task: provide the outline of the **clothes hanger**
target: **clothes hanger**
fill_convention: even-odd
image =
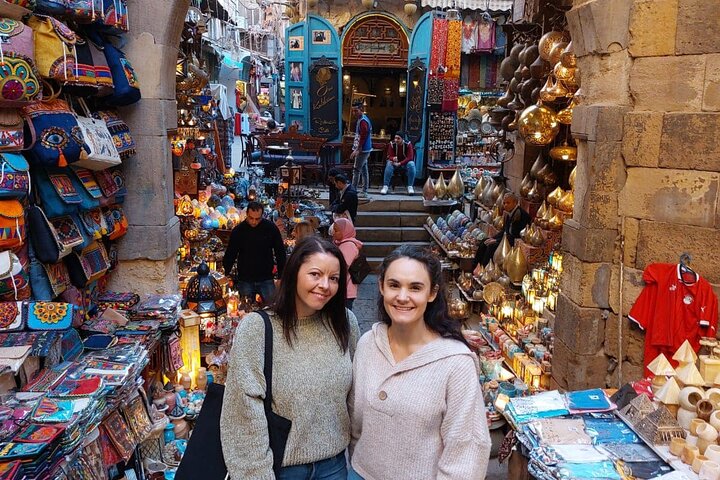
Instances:
[[[700,276],[689,266],[692,260],[691,256],[686,252],[681,254],[679,262],[679,267],[680,279],[683,283],[688,284],[697,282]],[[687,274],[692,275],[694,279],[690,282],[686,282],[684,276]]]

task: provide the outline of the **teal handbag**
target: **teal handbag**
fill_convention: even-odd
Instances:
[[[70,303],[58,302],[49,302],[31,301],[24,304],[24,310],[27,328],[34,330],[62,330],[70,328],[72,324],[74,306]]]

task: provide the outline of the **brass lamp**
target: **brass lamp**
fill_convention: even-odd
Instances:
[[[559,132],[559,125],[554,111],[540,103],[526,108],[520,116],[518,123],[518,129],[523,138],[526,143],[537,146],[544,146],[550,143]]]
[[[568,145],[566,140],[562,145],[558,146],[552,148],[549,153],[552,158],[559,161],[574,162],[577,158],[577,148],[573,146]]]
[[[217,280],[210,275],[210,269],[207,263],[203,260],[197,268],[197,274],[189,280],[186,292],[185,306],[199,314],[209,313],[213,314],[225,312],[225,303],[222,289]]]

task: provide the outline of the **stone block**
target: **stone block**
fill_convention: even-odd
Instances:
[[[622,310],[620,313],[620,286],[619,282],[620,276],[620,265],[613,265],[611,270],[610,291],[610,307],[613,313],[617,314],[621,313],[625,316],[627,316],[645,285],[643,278],[643,270],[632,268],[625,266],[623,270],[623,289]]]
[[[720,138],[717,134],[720,129],[720,113],[674,113],[664,115],[662,134],[660,145],[660,158],[659,165],[664,168],[687,169],[720,172]]]
[[[178,50],[177,44],[169,45],[156,43],[152,35],[148,33],[144,33],[130,39],[124,51],[133,66],[139,82],[143,98],[152,98],[170,100],[174,100],[176,92],[175,74]]]
[[[676,49],[675,54],[680,55],[714,53],[720,52],[720,2],[703,0],[678,0],[678,11],[683,13],[677,17]]]
[[[630,53],[633,57],[662,56],[674,55],[675,49],[675,42],[678,12],[678,0],[634,0],[632,7],[629,28],[630,37],[629,48]]]
[[[660,111],[700,111],[702,106],[703,89],[706,61],[704,56],[700,55],[687,56],[651,57],[635,59],[631,71],[630,88],[637,110]]]
[[[565,390],[577,390],[602,387],[606,387],[606,378],[608,371],[608,357],[601,351],[592,355],[581,355],[571,349],[561,340],[556,338],[552,364],[553,371],[552,375],[556,382]]]
[[[642,219],[653,220],[670,223],[710,227],[714,226],[716,218],[716,207],[720,177],[718,173],[689,170],[646,168],[628,168],[626,184],[620,195],[620,215]]]
[[[605,321],[608,311],[597,308],[584,308],[575,303],[568,295],[563,287],[558,299],[554,330],[556,334],[556,339],[562,340],[571,350],[580,355],[593,355],[602,349],[605,333]],[[564,278],[570,267],[564,269]],[[608,268],[608,281],[609,279],[609,266]]]
[[[148,260],[132,260],[120,261],[118,269],[114,274],[110,275],[108,288],[113,291],[122,291],[142,292],[142,295],[153,294],[172,294],[178,292],[177,271],[177,262],[174,255],[170,258],[158,261]]]
[[[176,100],[166,100],[151,98],[143,98],[138,103],[128,107],[124,107],[120,109],[121,116],[130,128],[131,132],[135,132],[150,136],[166,136],[168,129],[173,129],[177,127],[177,104]]]
[[[626,218],[625,222],[624,237],[624,252],[622,252],[625,265],[629,267],[635,267],[637,256],[637,245],[639,234],[639,220],[632,218]]]
[[[150,33],[154,38],[154,43],[177,47],[180,41],[180,37],[190,2],[190,0],[166,0],[155,2],[141,2],[135,1],[129,2],[129,16],[131,23],[130,36],[139,35],[145,32]],[[150,62],[150,58],[145,60]]]
[[[583,103],[588,104],[603,103],[617,105],[631,105],[632,101],[630,93],[630,75],[633,61],[626,49],[619,52],[602,55],[594,55],[578,56],[578,66],[581,72],[583,97]]]
[[[643,365],[644,349],[644,332],[640,329],[631,321],[627,317],[623,317],[622,322],[622,360],[623,362],[628,361],[635,364]],[[605,333],[604,348],[605,354],[618,360],[619,351],[618,330],[618,315],[612,314],[607,317]]]
[[[692,268],[712,283],[720,283],[720,258],[717,254],[717,247],[720,243],[720,229],[694,226],[673,224],[642,220],[639,229],[637,268],[642,270],[651,263],[659,262],[664,263],[677,263],[681,254],[687,251],[692,257]]]
[[[659,161],[663,122],[663,113],[655,112],[629,112],[625,115],[624,122],[622,153],[627,166],[657,167]]]
[[[140,135],[136,132],[133,136],[136,143],[136,154],[123,162],[124,173],[127,180],[128,193],[125,203],[125,209],[130,225],[147,225],[156,226],[165,225],[174,217],[173,196],[173,177],[170,148],[167,136],[150,136]]]
[[[642,359],[640,363],[635,363],[628,361],[623,362],[622,377],[620,383],[617,383],[617,375],[611,375],[607,385],[619,388],[623,385],[644,377],[644,368]],[[643,352],[641,349],[641,355]]]
[[[563,225],[562,246],[563,250],[571,254],[580,260],[586,262],[610,262],[613,260],[617,234],[617,230],[603,229],[592,229],[584,226],[574,219],[567,219]]]
[[[578,167],[575,190],[575,203],[573,218],[587,228],[615,230],[618,228],[618,196],[625,182],[625,169],[622,157],[622,146],[620,142],[580,142],[578,144]]]
[[[705,111],[720,111],[720,54],[712,54],[706,56],[706,67],[702,109]]]
[[[596,0],[574,7],[567,15],[568,25],[576,52],[580,57],[592,53],[604,54],[617,52],[627,48],[629,39],[628,29],[631,3],[626,0]]]
[[[580,260],[572,255],[566,254],[563,261],[563,274],[561,278],[561,290],[569,299],[580,307],[609,308],[609,292],[611,263],[588,263]]]
[[[160,261],[174,256],[181,243],[179,221],[177,217],[173,217],[164,225],[151,226],[130,224],[127,233],[120,241],[118,245],[118,251],[119,259],[126,261],[143,259],[148,260]]]
[[[594,104],[590,105],[579,105],[573,109],[573,115],[572,132],[575,139],[579,138],[591,141],[621,141],[623,138],[623,119],[629,107],[623,106],[600,104]]]

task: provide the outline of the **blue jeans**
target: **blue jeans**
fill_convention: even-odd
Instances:
[[[396,168],[405,168],[407,173],[407,186],[413,186],[414,184],[416,173],[416,169],[414,161],[409,161],[405,166],[401,167],[396,167],[389,161],[387,161],[384,173],[384,181],[383,185],[389,187],[391,183],[392,177],[394,173]]]
[[[364,480],[358,473],[354,471],[354,469],[350,465],[348,473],[347,480]]]
[[[292,466],[282,467],[277,476],[277,480],[347,480],[347,465],[344,451],[339,454],[331,458],[312,463]]]
[[[271,301],[275,291],[275,285],[273,280],[266,280],[264,281],[251,282],[241,281],[237,281],[235,285],[240,296],[250,296],[254,299],[255,295],[258,294],[262,297],[263,303],[267,304]]]
[[[362,192],[367,193],[369,185],[369,176],[368,161],[371,152],[360,152],[355,158],[353,169],[352,185],[357,189],[358,186],[361,180],[363,185]]]

